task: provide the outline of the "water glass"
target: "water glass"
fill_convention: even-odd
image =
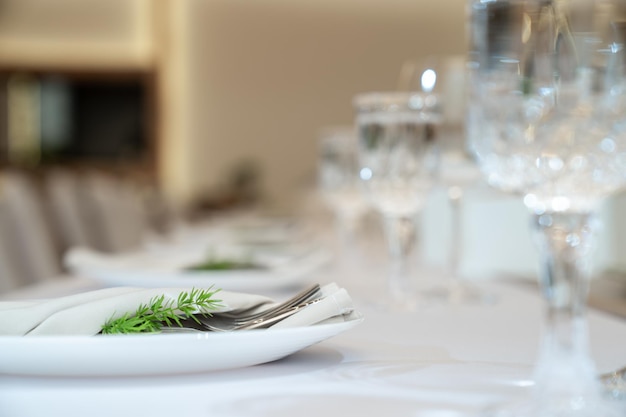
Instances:
[[[387,241],[391,265],[389,280],[390,306],[402,309],[414,309],[416,300],[409,265],[415,244],[417,219],[435,183],[438,164],[438,154],[436,146],[436,132],[441,120],[441,104],[437,95],[423,92],[379,92],[361,94],[354,98],[358,136],[360,175],[368,200],[381,216]]]
[[[318,161],[318,190],[328,208],[332,211],[335,218],[335,227],[338,236],[341,255],[349,255],[354,244],[354,236],[361,220],[369,208],[362,191],[362,184],[359,179],[359,170],[357,156],[357,141],[354,126],[338,126],[323,129],[319,138]]]

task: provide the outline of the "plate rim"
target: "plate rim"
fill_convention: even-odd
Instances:
[[[280,359],[328,339],[355,327],[364,321],[363,315],[357,312],[355,316],[344,321],[289,328],[247,330],[238,332],[161,334],[89,336],[69,335],[11,336],[0,336],[0,348],[3,352],[0,362],[0,375],[5,376],[58,377],[119,377],[201,373],[220,371],[258,365]],[[154,348],[154,342],[159,344],[155,352],[167,349],[197,350],[203,352],[233,344],[239,349],[230,350],[229,354],[240,352],[246,353],[247,345],[253,350],[252,355],[230,358],[230,363],[224,363],[221,358],[209,355],[199,358],[197,368],[189,369],[189,358],[178,355],[173,355],[167,358],[168,364],[146,369],[146,363],[151,358],[136,356],[145,353],[144,348]],[[128,349],[132,354],[126,357],[131,365],[121,370],[102,368],[107,366],[98,361],[104,355],[110,360]],[[59,363],[46,370],[46,364],[67,359],[70,356],[74,361],[74,368],[71,364],[63,363],[63,370],[59,371]],[[89,361],[87,366],[80,369],[75,368],[76,364],[84,364]],[[43,352],[43,355],[28,356],[34,352]],[[174,369],[177,363],[182,366],[178,370]],[[89,348],[96,348],[95,353]],[[49,349],[42,349],[45,345]]]
[[[316,249],[305,256],[282,265],[267,269],[253,270],[211,271],[158,270],[145,269],[115,265],[100,265],[96,266],[74,265],[69,266],[71,272],[85,276],[102,283],[113,285],[128,285],[146,287],[154,287],[187,285],[202,286],[216,285],[225,290],[240,290],[262,288],[281,288],[301,282],[310,274],[317,270],[322,268],[330,261],[331,257],[327,252],[321,249]]]

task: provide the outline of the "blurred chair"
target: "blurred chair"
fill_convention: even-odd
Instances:
[[[115,178],[109,174],[94,171],[83,177],[83,190],[86,219],[97,228],[95,248],[107,252],[122,252],[140,247],[150,232],[148,216],[142,204],[142,197],[139,190],[131,181]]]
[[[0,294],[8,292],[26,284],[21,278],[18,269],[15,264],[15,260],[18,255],[17,251],[12,243],[13,229],[13,223],[10,217],[7,203],[5,198],[0,198]]]
[[[54,279],[61,271],[59,253],[53,233],[48,222],[37,186],[33,179],[27,173],[7,171],[1,175],[0,190],[3,204],[6,205],[6,216],[8,221],[7,230],[2,230],[4,241],[10,243],[10,248],[15,261],[15,267],[21,285]]]
[[[106,252],[114,253],[137,249],[159,232],[163,234],[166,230],[158,230],[171,222],[170,214],[164,205],[164,200],[155,187],[143,185],[132,179],[94,170],[78,171],[67,169],[55,169],[47,171],[31,172],[13,170],[5,170],[0,173],[0,294],[23,286],[54,280],[63,276],[62,259],[64,252],[71,247],[86,247]]]
[[[54,228],[63,251],[71,247],[80,246],[95,248],[97,244],[97,238],[95,234],[94,225],[85,218],[84,197],[80,181],[76,173],[66,170],[56,169],[45,174],[44,187]]]

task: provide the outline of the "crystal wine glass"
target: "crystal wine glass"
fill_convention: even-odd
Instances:
[[[435,93],[443,103],[441,107],[442,122],[438,127],[437,138],[440,157],[438,177],[438,185],[445,189],[450,213],[449,220],[450,233],[446,265],[441,282],[427,291],[428,296],[446,303],[459,304],[492,303],[494,299],[493,295],[489,294],[470,284],[461,274],[460,268],[463,257],[463,207],[466,189],[476,184],[480,179],[480,172],[468,150],[463,127],[465,121],[466,93],[466,76],[465,72],[466,60],[464,55],[432,55],[419,59],[406,61],[402,66],[398,79],[398,89],[405,91],[420,91],[424,93]],[[434,77],[435,83],[429,82]]]
[[[335,218],[335,226],[339,242],[339,248],[344,258],[349,256],[354,243],[354,235],[361,219],[369,208],[361,190],[362,186],[359,179],[359,170],[357,156],[357,140],[354,126],[338,126],[323,129],[320,134],[319,143],[318,166],[318,189],[325,203],[333,213]]]
[[[603,199],[623,187],[626,181],[626,86],[624,74],[623,8],[615,1],[519,0],[499,0],[487,2],[475,0],[471,8],[471,51],[469,63],[472,90],[470,94],[468,135],[484,177],[489,184],[504,191],[520,194],[531,215],[531,222],[541,259],[540,281],[547,307],[545,332],[534,371],[535,384],[530,398],[522,404],[497,407],[488,415],[505,416],[626,416],[603,399],[588,345],[585,307],[590,275],[589,260],[596,223],[594,215]]]
[[[391,260],[391,269],[388,282],[391,299],[386,307],[408,311],[415,308],[409,265],[416,237],[416,220],[434,184],[438,158],[435,145],[435,126],[440,123],[439,99],[436,95],[417,92],[381,92],[360,94],[354,98],[359,145],[360,177],[365,187],[366,194],[372,205],[381,215]]]
[[[439,183],[445,190],[450,213],[449,219],[450,225],[450,235],[444,282],[430,291],[432,295],[450,304],[493,304],[495,297],[469,282],[462,274],[461,265],[463,258],[464,232],[463,215],[463,209],[467,189],[473,187],[481,178],[480,172],[475,163],[467,151],[464,140],[459,140],[463,133],[448,130],[441,133],[439,139],[442,150],[441,155]]]
[[[463,257],[463,207],[466,189],[476,184],[480,179],[480,173],[469,152],[466,143],[463,127],[465,121],[466,93],[465,55],[431,55],[422,59],[406,61],[402,66],[398,80],[398,89],[408,91],[421,91],[425,93],[433,93],[442,98],[442,122],[437,128],[437,139],[440,157],[438,179],[438,185],[445,189],[450,213],[449,220],[450,229],[448,251],[443,280],[428,291],[430,297],[451,304],[474,304],[478,303],[491,304],[495,298],[472,284],[461,275],[461,264]],[[428,82],[434,73],[435,84]]]

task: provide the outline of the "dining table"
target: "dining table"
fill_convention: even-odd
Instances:
[[[58,416],[218,416],[222,417],[416,416],[448,417],[480,415],[487,407],[526,396],[533,388],[533,365],[537,357],[544,324],[544,302],[536,285],[503,275],[472,281],[476,288],[490,297],[482,302],[464,303],[418,296],[427,289],[445,283],[447,278],[442,270],[418,259],[412,267],[418,298],[413,310],[406,311],[381,304],[387,295],[385,280],[387,263],[382,240],[373,239],[343,254],[334,243],[329,226],[319,243],[335,255],[332,260],[302,281],[324,284],[334,282],[347,290],[362,321],[348,330],[274,361],[247,366],[235,366],[217,370],[180,370],[122,375],[63,375],[11,372],[0,374],[0,416],[13,417]],[[626,366],[626,321],[618,315],[590,307],[588,313],[590,351],[600,374]],[[36,299],[55,297],[103,288],[104,284],[87,276],[72,274],[42,284],[25,287],[2,296],[3,300]],[[263,294],[278,300],[287,298],[296,288],[270,288]],[[155,363],[188,353],[180,348],[155,359]],[[70,358],[63,366],[78,367]],[[46,348],[36,354],[46,358]],[[193,344],[196,336],[189,334],[189,343]],[[0,352],[0,362],[9,359]],[[112,360],[125,361],[123,355]]]

